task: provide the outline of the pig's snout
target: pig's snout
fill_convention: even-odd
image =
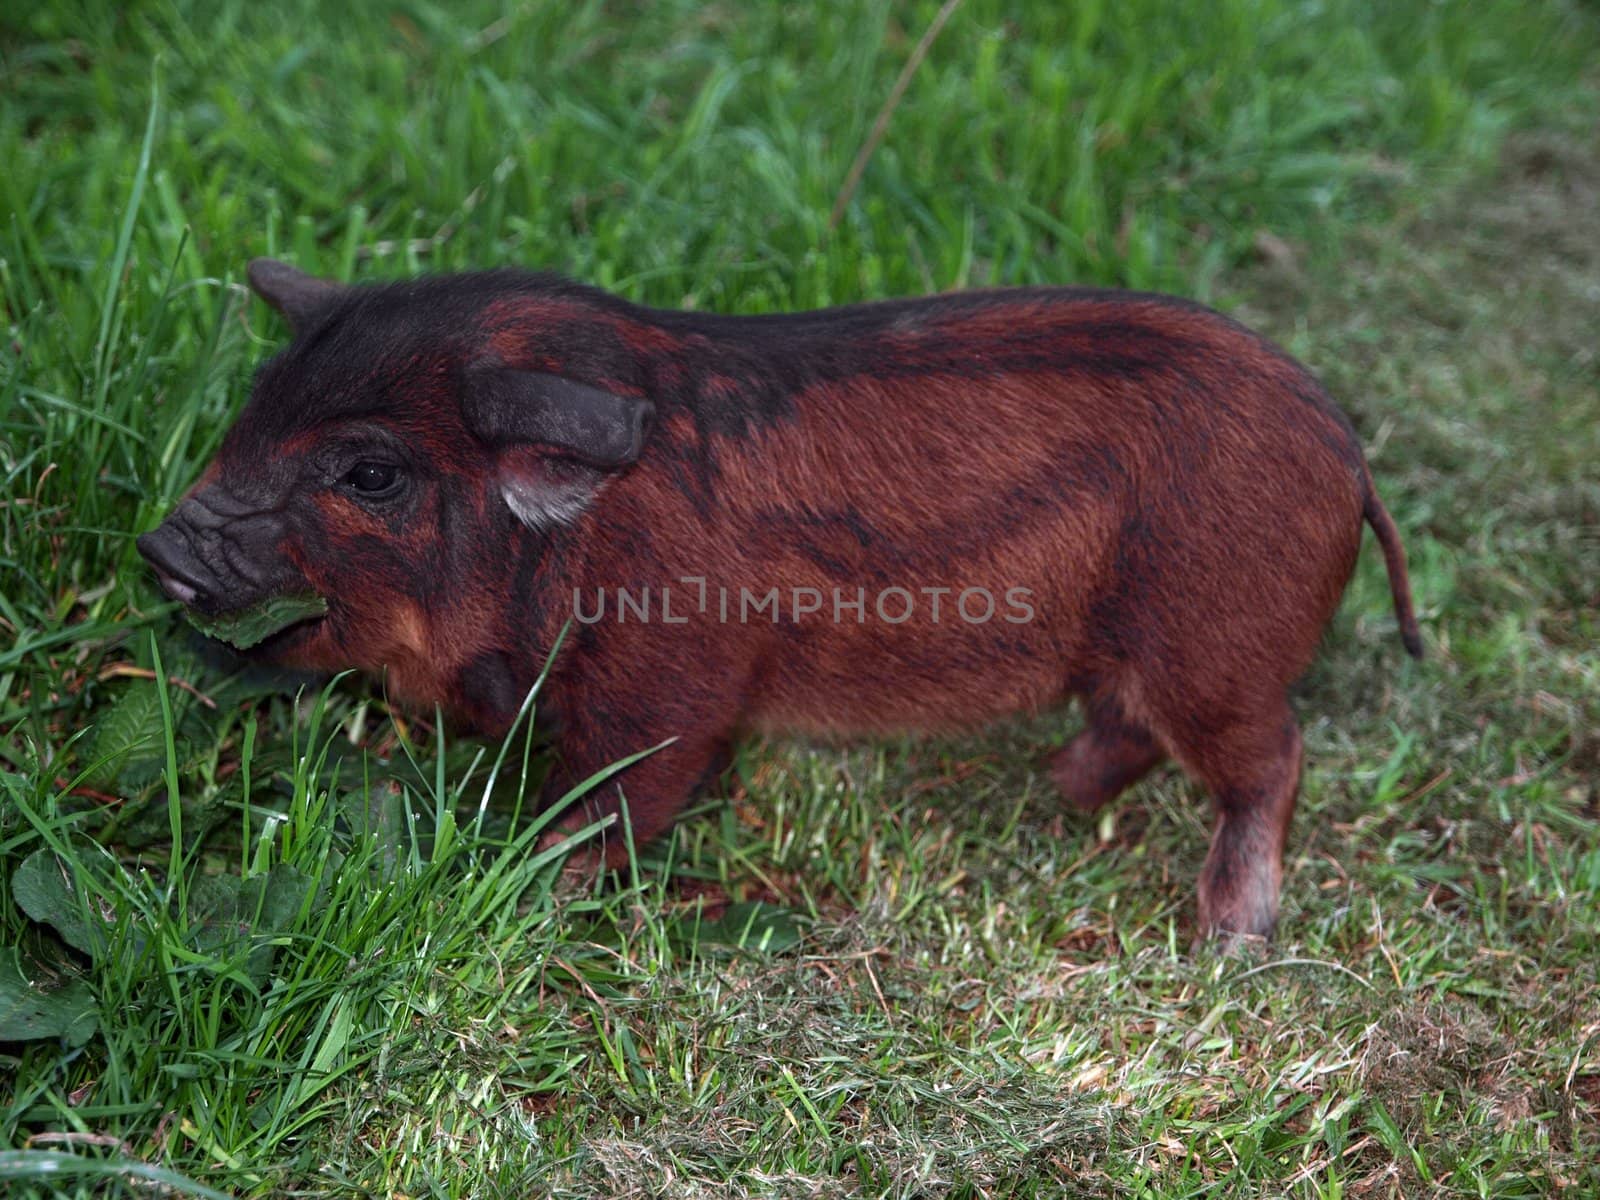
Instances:
[[[135,540],[139,552],[151,564],[164,591],[175,600],[210,614],[248,607],[282,585],[279,546],[285,527],[278,514],[250,509],[214,488],[184,500],[160,526]]]

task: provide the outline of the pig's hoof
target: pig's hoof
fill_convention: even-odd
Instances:
[[[563,881],[580,883],[590,881],[605,868],[604,854],[592,838],[576,845],[565,857],[560,874]],[[557,827],[542,834],[536,842],[536,852],[541,853],[559,847],[573,836],[571,831]]]
[[[1148,773],[1161,759],[1161,751],[1146,733],[1108,719],[1103,715],[1050,758],[1051,775],[1066,803],[1080,812],[1092,815]]]
[[[1197,944],[1207,944],[1211,952],[1227,955],[1255,954],[1270,947],[1276,927],[1278,910],[1276,886],[1218,888],[1213,878],[1203,878],[1199,892],[1199,927],[1201,932]]]
[[[1194,959],[1219,958],[1243,959],[1249,961],[1265,959],[1271,951],[1272,941],[1270,935],[1240,933],[1222,929],[1210,929],[1196,936],[1189,948],[1190,957]]]
[[[1085,815],[1095,813],[1116,795],[1117,791],[1108,785],[1102,763],[1086,750],[1084,742],[1079,738],[1050,759],[1050,774],[1059,792],[1069,806]]]

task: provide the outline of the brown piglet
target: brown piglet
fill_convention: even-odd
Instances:
[[[1211,792],[1217,822],[1198,888],[1200,930],[1229,938],[1271,935],[1277,916],[1282,858],[1301,773],[1301,736],[1286,692],[1310,662],[1356,562],[1365,524],[1378,536],[1406,649],[1421,655],[1402,548],[1349,423],[1308,371],[1265,340],[1206,307],[1163,296],[1072,287],[977,291],[787,315],[733,316],[654,310],[548,275],[503,271],[346,287],[261,259],[250,265],[251,286],[290,322],[294,341],[260,370],[250,399],[201,481],[140,547],[170,594],[208,616],[251,610],[275,595],[316,592],[328,611],[277,631],[249,653],[289,666],[370,671],[401,704],[443,708],[469,732],[503,735],[549,659],[540,709],[556,740],[548,798],[637,751],[659,746],[583,796],[567,827],[625,810],[636,842],[656,836],[725,767],[734,740],[753,730],[826,736],[953,730],[1081,700],[1088,724],[1050,764],[1068,804],[1089,813],[1169,758]],[[602,852],[616,865],[626,841],[612,830]]]

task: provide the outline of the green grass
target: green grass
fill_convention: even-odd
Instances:
[[[937,5],[155,3],[53,5],[0,17],[0,863],[0,996],[21,975],[46,999],[34,1039],[0,1043],[0,1176],[12,1194],[505,1196],[1580,1196],[1600,1193],[1600,301],[1600,18],[1584,4],[1245,0],[1014,5],[967,0],[919,70],[838,229],[826,217],[875,113]],[[1094,282],[1168,289],[1223,304],[1309,361],[1353,413],[1408,546],[1432,657],[1414,666],[1399,653],[1380,564],[1369,551],[1301,698],[1309,765],[1287,865],[1281,942],[1263,959],[1189,957],[1194,883],[1208,837],[1204,799],[1176,773],[1158,774],[1093,826],[1059,812],[1034,762],[1074,727],[1064,716],[955,740],[826,750],[776,742],[745,749],[732,802],[707,802],[629,883],[593,888],[559,877],[524,801],[543,766],[535,736],[479,747],[388,709],[363,685],[238,674],[200,647],[150,585],[131,545],[198,473],[282,328],[237,286],[248,257],[270,252],[344,279],[513,263],[555,268],[648,302],[752,312],[991,283]]]

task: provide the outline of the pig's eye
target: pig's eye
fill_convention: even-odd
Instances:
[[[401,482],[399,469],[395,464],[367,461],[356,464],[344,477],[342,482],[354,491],[367,498],[379,498],[391,495],[397,491]]]

